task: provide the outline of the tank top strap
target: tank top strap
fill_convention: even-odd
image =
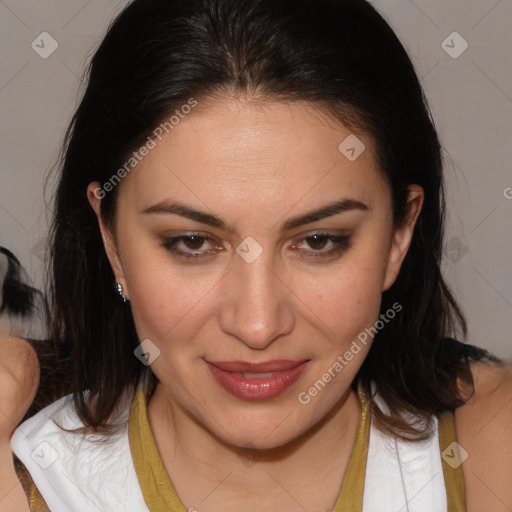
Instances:
[[[143,386],[139,386],[136,393],[131,406],[129,422],[129,438],[132,457],[140,488],[147,506],[150,512],[166,510],[177,512],[188,512],[179,498],[165,469],[152,433],[147,415],[147,404]]]
[[[51,512],[35,484],[29,472],[23,463],[16,457],[14,457],[15,468],[16,474],[19,479],[28,501],[30,511],[37,512]]]
[[[355,443],[343,481],[340,493],[334,507],[331,512],[361,512],[363,507],[363,502],[365,478],[369,441],[371,418],[371,404],[369,398],[364,391],[359,380],[357,392],[361,407],[361,416]]]
[[[438,419],[439,447],[441,452],[442,466],[446,490],[447,500],[448,512],[466,512],[467,509],[464,478],[462,469],[462,465],[460,445],[456,441],[455,419],[453,411],[445,411]]]

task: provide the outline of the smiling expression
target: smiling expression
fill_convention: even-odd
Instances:
[[[344,395],[370,348],[368,343],[309,405],[300,405],[296,395],[310,387],[348,348],[355,338],[378,319],[382,292],[392,286],[409,245],[415,220],[421,208],[421,194],[416,188],[416,212],[405,226],[393,232],[390,188],[377,167],[372,141],[358,134],[367,149],[352,162],[338,148],[352,132],[304,102],[289,103],[240,101],[228,98],[203,105],[180,122],[118,186],[116,242],[102,226],[105,246],[116,277],[130,301],[139,340],[149,339],[161,352],[151,366],[174,404],[201,425],[228,443],[273,447],[296,437],[324,417]],[[277,360],[308,361],[296,380],[272,397],[242,398],[220,385],[206,362],[239,361],[258,363]],[[93,197],[94,184],[89,185],[89,198],[97,213],[99,200]]]

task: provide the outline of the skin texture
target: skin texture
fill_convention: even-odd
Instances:
[[[14,470],[12,455],[9,441],[16,427],[21,421],[33,400],[39,384],[39,365],[34,349],[24,340],[11,336],[0,335],[0,486],[0,511],[5,512],[24,512],[29,510],[23,490]]]
[[[382,292],[393,284],[410,243],[414,225],[422,206],[423,192],[420,186],[410,186],[410,218],[393,233],[390,189],[376,167],[371,140],[359,135],[367,148],[354,162],[346,158],[337,147],[352,132],[304,103],[262,103],[228,98],[198,107],[167,135],[120,184],[115,239],[99,220],[106,249],[116,278],[130,302],[140,340],[150,339],[161,352],[151,365],[161,384],[149,405],[149,419],[163,462],[184,504],[205,512],[245,510],[324,510],[334,505],[355,439],[361,407],[349,387],[370,346],[369,342],[308,405],[298,403],[297,394],[308,389],[347,350],[359,334],[378,320]],[[310,359],[309,366],[292,387],[271,400],[251,402],[235,398],[217,384],[203,360],[214,361],[239,360],[258,362],[279,359]],[[234,234],[172,214],[146,214],[141,212],[164,200],[179,200],[196,209],[212,212],[234,227]],[[283,221],[343,198],[351,198],[365,203],[369,211],[350,211],[284,232],[280,230]],[[178,246],[185,251],[213,252],[194,262],[176,257],[161,245],[161,238],[193,233],[211,236],[215,241]],[[333,257],[315,259],[306,253],[328,251],[333,243],[304,239],[319,231],[331,234],[351,233],[351,248]],[[250,235],[264,252],[249,264],[235,250]],[[87,193],[92,207],[99,215],[98,183],[91,184]],[[251,457],[259,459],[257,464],[247,465]]]
[[[475,392],[469,400],[455,411],[455,418],[457,441],[467,453],[467,458],[462,464],[466,489],[468,512],[478,512],[484,510],[495,512],[507,512],[512,510],[512,489],[511,485],[512,465],[512,368],[508,365],[502,368],[490,367],[482,363],[475,363],[472,369],[475,382]]]

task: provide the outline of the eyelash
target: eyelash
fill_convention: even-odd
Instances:
[[[300,241],[305,241],[314,237],[319,237],[333,243],[334,247],[327,251],[305,251],[305,253],[297,257],[301,258],[326,259],[345,252],[351,248],[351,237],[344,235],[334,235],[326,233],[318,232],[302,238]],[[197,252],[191,253],[177,249],[176,245],[182,241],[196,238],[204,243],[213,241],[212,237],[196,234],[184,235],[172,238],[162,238],[162,247],[175,256],[179,258],[183,258],[187,260],[195,260],[206,257],[216,251]]]

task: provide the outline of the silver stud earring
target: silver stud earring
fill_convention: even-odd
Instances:
[[[123,291],[123,289],[121,284],[116,282],[115,284],[115,288],[116,290],[122,298],[125,303],[129,300],[124,296]]]

